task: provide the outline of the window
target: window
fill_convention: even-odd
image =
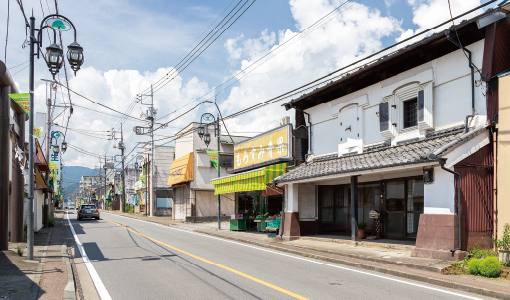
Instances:
[[[412,98],[414,99],[408,100],[403,102],[404,110],[403,108],[404,120],[404,128],[407,128],[417,126],[417,118],[418,114],[417,107],[417,98]]]

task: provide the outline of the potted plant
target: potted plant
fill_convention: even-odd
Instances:
[[[362,221],[358,222],[358,235],[359,239],[364,239],[365,237],[365,230],[367,227],[367,223],[365,221]]]
[[[508,264],[510,263],[510,227],[508,223],[507,222],[504,226],[504,230],[503,234],[500,239],[493,237],[493,241],[499,251],[499,261],[503,263]]]

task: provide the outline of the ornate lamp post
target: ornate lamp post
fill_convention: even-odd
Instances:
[[[204,113],[201,117],[199,126],[197,130],[198,135],[203,140],[207,147],[208,147],[211,141],[211,135],[208,131],[208,126],[211,125],[214,127],[214,133],[217,138],[218,160],[218,169],[217,167],[218,174],[218,178],[221,177],[220,172],[220,168],[219,164],[220,158],[220,132],[219,115],[217,120],[212,114],[208,113]],[[222,229],[221,228],[221,199],[218,193],[218,230]],[[208,123],[203,124],[203,121],[208,122]]]
[[[37,41],[35,35],[35,17],[30,17],[30,54],[29,91],[29,131],[31,131],[34,125],[34,61],[34,56],[39,57],[40,49],[42,46],[42,33],[43,29],[49,28],[53,30],[54,36],[54,42],[46,48],[46,52],[44,58],[48,67],[54,78],[61,68],[63,61],[63,51],[56,42],[56,30],[64,30],[66,25],[73,28],[74,32],[74,42],[68,46],[68,61],[74,71],[78,71],[84,61],[83,50],[76,41],[76,29],[70,20],[63,16],[58,14],[52,14],[43,18],[38,30]],[[29,180],[28,199],[29,212],[27,220],[27,260],[33,260],[34,226],[34,213],[33,209],[34,187],[33,180]],[[33,134],[29,134],[29,173],[28,178],[33,178],[34,174],[33,158],[34,148]],[[54,27],[49,25],[44,25],[44,21],[55,20],[51,25],[59,25]],[[68,23],[67,25],[63,21]]]

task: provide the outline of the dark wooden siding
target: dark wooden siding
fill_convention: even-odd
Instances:
[[[468,233],[475,232],[492,232],[493,228],[493,147],[492,142],[485,146],[475,153],[455,165],[454,171],[460,174],[462,214],[465,220],[465,229]]]

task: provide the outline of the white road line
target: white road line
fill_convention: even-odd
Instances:
[[[419,287],[436,291],[446,293],[448,294],[466,298],[469,299],[481,300],[481,298],[478,298],[461,294],[444,290],[420,284],[409,282],[402,280],[371,273],[363,271],[340,266],[331,264],[326,264],[327,266],[331,266],[337,268],[368,275],[389,280]]]
[[[75,232],[70,220],[69,216],[68,211],[66,211],[67,219],[74,238],[83,260],[93,281],[97,291],[101,299],[106,300],[112,299],[96,271],[94,267],[91,263],[87,255],[83,246]]]
[[[151,222],[127,217],[109,213],[106,213],[114,216],[121,217],[129,219],[147,223],[153,225],[174,230],[197,235],[222,241],[247,247],[288,257],[313,263],[329,266],[372,276],[393,281],[419,287],[436,291],[469,299],[477,300],[481,300],[483,298],[478,298],[445,290],[411,282],[406,281],[394,278],[363,271],[354,269],[331,264],[323,263],[318,262],[306,259],[273,251],[240,243],[224,239],[203,234],[175,228]]]
[[[108,214],[129,219],[147,223],[153,225],[165,228],[183,232],[185,233],[198,235],[204,237],[218,240],[234,244],[250,248],[256,249],[262,251],[271,253],[292,258],[309,262],[317,264],[325,264],[320,262],[319,262],[290,255],[279,252],[277,252],[258,247],[252,246],[237,242],[225,239],[212,236],[180,229],[175,228],[143,220],[135,219],[123,216],[107,213]]]

